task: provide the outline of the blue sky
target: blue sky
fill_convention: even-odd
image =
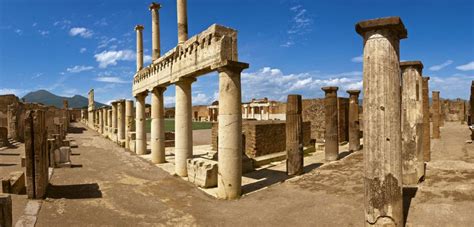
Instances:
[[[352,1],[334,0],[328,1],[306,0],[188,0],[189,36],[199,33],[215,22],[238,30],[239,60],[250,64],[250,68],[242,73],[243,101],[265,97],[284,101],[289,93],[303,94],[303,98],[322,97],[321,86],[330,85],[340,86],[339,96],[347,96],[345,89],[361,88],[362,66],[360,59],[362,52],[362,39],[354,30],[355,23],[361,20],[389,16],[400,16],[408,30],[408,39],[401,40],[401,60],[421,60],[424,64],[424,74],[431,77],[430,88],[440,90],[443,98],[469,98],[470,83],[474,78],[474,0],[449,0],[391,1],[369,0]],[[0,0],[0,93],[14,93],[19,96],[38,89],[46,89],[58,95],[70,96],[77,94],[87,96],[88,89],[95,88],[97,100],[105,103],[118,98],[131,98],[131,83],[135,68],[135,40],[134,25],[141,24],[145,25],[144,38],[145,60],[149,61],[151,52],[151,17],[148,7],[151,1],[123,0]],[[161,0],[163,7],[160,11],[161,41],[162,54],[177,44],[176,0]],[[200,77],[193,85],[193,104],[208,104],[217,98],[218,83],[216,73]],[[174,105],[174,86],[170,86],[165,93],[165,102],[168,107]]]

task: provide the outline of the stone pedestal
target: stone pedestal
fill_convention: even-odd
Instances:
[[[402,85],[401,89],[402,93],[402,102],[401,106],[402,110],[401,122],[402,128],[402,161],[403,183],[405,185],[417,184],[424,175],[424,165],[422,145],[423,123],[422,81],[422,74],[423,64],[419,61],[408,61],[400,63],[402,78]]]
[[[146,122],[145,115],[145,100],[146,94],[140,94],[136,96],[136,121],[135,119],[136,125],[136,145],[135,150],[138,155],[142,155],[146,154],[147,150],[146,134],[145,123]]]
[[[358,100],[359,98],[360,90],[347,90],[347,93],[349,93],[349,146],[349,150],[351,151],[355,151],[360,150],[360,134],[359,113],[359,104]]]
[[[440,137],[440,101],[439,96],[440,92],[438,91],[433,91],[432,94],[432,122],[433,130],[432,135],[434,139],[439,139]]]
[[[204,188],[208,188],[217,186],[217,177],[218,169],[217,162],[215,161],[202,158],[195,158],[193,159],[188,159],[187,162],[188,181],[200,187]]]
[[[288,175],[298,175],[303,173],[304,162],[303,160],[304,156],[303,147],[303,139],[302,116],[302,102],[301,95],[288,95],[287,105],[286,112],[286,148],[287,156],[286,169]]]
[[[429,100],[429,77],[422,77],[422,89],[423,121],[423,137],[422,144],[424,161],[428,163],[431,159],[431,141],[430,134],[431,130],[430,121]]]
[[[338,125],[338,112],[337,97],[337,93],[338,87],[323,87],[322,89],[325,93],[325,102],[324,100],[325,108],[325,157],[326,161],[333,161],[338,159],[339,148]]]
[[[153,89],[151,97],[151,119],[152,117],[151,124],[151,157],[153,163],[165,163],[165,137],[164,114],[164,98],[163,94],[166,88],[162,87],[157,87]]]
[[[363,67],[363,90],[364,96],[363,100],[364,164],[365,206],[365,226],[403,226],[404,221],[403,212],[402,180],[401,140],[400,89],[399,40],[407,37],[407,32],[399,16],[362,21],[355,25],[356,31],[364,38]]]
[[[193,78],[187,78],[176,82],[176,100],[175,123],[175,170],[176,174],[183,177],[187,176],[186,163],[188,158],[191,158],[193,153],[192,150],[193,146],[192,131],[192,102],[191,83],[196,80]]]

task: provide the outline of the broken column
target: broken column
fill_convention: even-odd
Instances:
[[[423,121],[422,90],[422,74],[423,64],[419,61],[406,61],[400,63],[402,79],[401,96],[401,106],[402,144],[402,162],[403,184],[406,185],[417,184],[424,175],[424,165],[422,145]]]
[[[146,154],[147,150],[146,134],[145,125],[146,120],[145,117],[145,99],[147,95],[146,93],[141,93],[143,94],[137,94],[136,99],[136,117],[135,121],[136,129],[136,147],[135,147],[137,155],[142,155]]]
[[[432,94],[432,120],[433,132],[432,134],[434,139],[439,139],[440,137],[440,106],[439,91],[433,91]]]
[[[181,44],[185,42],[188,38],[188,31],[187,12],[187,0],[177,0],[177,11],[178,31],[178,44]]]
[[[134,125],[133,107],[134,107],[133,102],[133,100],[126,100],[125,105],[125,119],[126,123],[125,132],[126,139],[125,144],[125,148],[130,149],[130,138],[129,133],[135,130]]]
[[[153,1],[149,7],[150,12],[151,10],[152,18],[152,62],[160,57],[160,37],[159,16],[159,10],[161,7],[161,5],[157,3],[154,2]]]
[[[355,151],[360,150],[360,134],[359,113],[359,104],[358,100],[359,98],[360,90],[347,90],[347,93],[349,93],[349,146],[349,150],[351,151]]]
[[[219,76],[219,85],[218,134],[219,137],[218,142],[218,198],[223,199],[235,199],[240,197],[241,193],[242,171],[242,125],[241,102],[241,73],[243,69],[248,68],[248,64],[233,62],[228,62],[225,66],[218,68]]]
[[[192,135],[192,102],[191,83],[197,79],[191,78],[184,78],[176,82],[176,101],[175,124],[175,170],[176,174],[183,177],[187,176],[187,159],[192,157],[193,142]]]
[[[423,121],[423,137],[422,141],[423,155],[423,159],[425,162],[429,162],[431,158],[430,133],[431,132],[430,127],[431,129],[430,122],[429,100],[429,85],[428,80],[429,82],[430,77],[422,77],[422,89]]]
[[[151,153],[152,163],[165,163],[165,138],[164,115],[164,98],[163,94],[166,89],[165,87],[155,87],[152,92],[151,103]]]
[[[329,87],[322,87],[322,89],[325,93],[325,98],[324,102],[325,106],[325,157],[326,161],[333,161],[338,159],[339,148],[338,129],[338,112],[337,97],[337,93],[338,87],[327,86]]]
[[[135,26],[136,34],[136,46],[137,44],[136,51],[136,70],[138,71],[142,69],[143,67],[143,37],[142,32],[144,28],[142,25],[137,25]]]
[[[399,40],[407,37],[407,32],[403,23],[399,16],[362,21],[356,24],[355,29],[364,39],[363,66],[363,96],[364,168],[365,202],[365,226],[403,226],[404,220],[403,214],[401,142],[400,89]]]
[[[123,100],[118,100],[116,106],[117,104],[117,141],[120,142],[125,140],[125,100],[121,99]]]
[[[303,139],[302,116],[302,102],[301,95],[288,95],[287,105],[286,110],[286,151],[287,155],[286,166],[286,170],[288,175],[298,175],[303,173],[304,162],[303,160],[304,156],[303,147]]]

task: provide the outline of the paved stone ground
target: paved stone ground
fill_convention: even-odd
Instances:
[[[48,197],[43,204],[37,222],[37,226],[50,226],[87,225],[94,226],[107,225],[111,226],[162,225],[232,226],[363,226],[363,215],[362,152],[357,152],[350,154],[342,160],[310,169],[305,175],[287,180],[284,182],[245,196],[237,201],[220,201],[209,196],[189,183],[171,175],[142,159],[125,151],[92,131],[88,130],[80,133],[76,133],[70,135],[80,147],[73,149],[72,161],[75,168],[65,169],[56,169],[48,193]],[[442,130],[442,140],[433,142],[433,161],[427,165],[427,179],[417,189],[409,188],[405,189],[405,204],[408,218],[407,223],[414,226],[472,226],[474,217],[471,213],[474,208],[474,145],[464,143],[470,137],[467,127],[458,123],[447,123]],[[270,175],[275,170],[261,171],[261,177]]]

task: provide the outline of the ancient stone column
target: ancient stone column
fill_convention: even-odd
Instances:
[[[193,142],[192,135],[192,102],[191,83],[197,79],[191,78],[184,78],[176,83],[176,99],[175,122],[175,170],[176,174],[183,177],[187,176],[187,159],[192,157]]]
[[[150,12],[151,10],[152,18],[152,59],[153,61],[159,58],[160,56],[160,36],[159,15],[159,10],[161,7],[161,5],[157,3],[154,2],[153,1],[149,7]]]
[[[439,91],[432,91],[432,112],[433,110],[432,116],[432,120],[433,132],[432,134],[434,139],[439,139],[440,137],[440,106]]]
[[[401,105],[402,145],[402,162],[403,184],[406,185],[417,184],[424,175],[424,165],[422,145],[423,123],[422,80],[422,74],[423,64],[419,61],[406,61],[400,63],[402,79],[401,96]]]
[[[146,154],[147,150],[146,134],[145,125],[146,120],[145,117],[145,99],[147,95],[146,93],[142,94],[138,94],[135,98],[136,98],[136,117],[135,121],[136,129],[136,152],[138,155],[142,155]]]
[[[104,131],[104,125],[102,111],[103,110],[99,109],[97,110],[98,116],[99,126],[98,130],[101,135]]]
[[[241,103],[241,73],[243,69],[248,68],[248,64],[234,62],[218,69],[219,75],[219,83],[218,136],[218,198],[223,199],[234,199],[239,198],[241,194],[242,162],[242,126]]]
[[[328,161],[333,161],[338,159],[339,148],[338,127],[338,112],[337,97],[337,93],[338,87],[334,87],[328,86],[330,87],[323,87],[322,89],[325,93],[325,98],[324,102],[325,106],[325,159]]]
[[[184,43],[188,38],[188,31],[187,12],[187,0],[177,0],[177,11],[178,31],[178,44]]]
[[[137,25],[135,26],[136,34],[136,52],[137,50],[136,57],[136,65],[137,71],[138,71],[143,68],[143,37],[142,32],[144,28],[142,25]]]
[[[359,113],[359,104],[358,100],[359,98],[360,90],[347,90],[347,93],[349,93],[349,146],[349,150],[351,151],[355,151],[360,150],[360,134]]]
[[[423,124],[423,135],[422,143],[423,155],[423,159],[425,162],[429,162],[431,158],[430,131],[431,133],[430,127],[431,129],[430,122],[429,100],[429,85],[428,80],[429,82],[430,77],[422,77],[422,92]]]
[[[133,105],[133,100],[126,100],[125,103],[125,119],[126,123],[125,130],[125,135],[126,139],[125,144],[125,148],[129,149],[130,147],[130,142],[129,133],[135,130],[133,126],[134,126],[134,120],[133,111],[134,103]]]
[[[101,111],[102,111],[102,115],[103,127],[102,133],[103,135],[107,135],[108,126],[107,122],[108,124],[107,118],[108,114],[107,116],[107,110],[104,106]]]
[[[125,100],[119,100],[117,103],[117,136],[118,136],[117,140],[120,141],[125,140]]]
[[[468,123],[470,125],[474,125],[474,81],[472,81],[471,84],[470,102],[469,117],[470,115],[469,119],[470,119]]]
[[[108,132],[109,136],[112,130],[112,117],[113,115],[112,110],[111,108],[107,110],[108,116],[108,120],[107,118],[108,122],[107,121],[108,125],[108,129],[109,128]]]
[[[298,175],[303,173],[304,162],[303,160],[304,156],[303,147],[303,140],[302,117],[302,102],[301,95],[288,95],[287,105],[286,112],[286,150],[287,154],[286,169],[288,175]]]
[[[5,227],[12,227],[13,225],[13,215],[12,202],[11,195],[7,194],[0,194],[0,226]]]
[[[165,163],[165,137],[164,114],[164,98],[163,94],[166,89],[165,87],[155,87],[152,92],[151,101],[151,119],[152,117],[151,124],[151,157],[153,163]]]
[[[407,37],[407,32],[403,23],[399,17],[389,17],[363,21],[356,24],[356,30],[364,39],[363,66],[363,106],[364,158],[365,214],[366,226],[403,226],[402,170],[401,149],[401,118],[400,111],[401,103],[399,53],[399,40]]]
[[[112,123],[111,134],[113,135],[117,133],[117,102],[115,101],[111,103],[112,109]]]

